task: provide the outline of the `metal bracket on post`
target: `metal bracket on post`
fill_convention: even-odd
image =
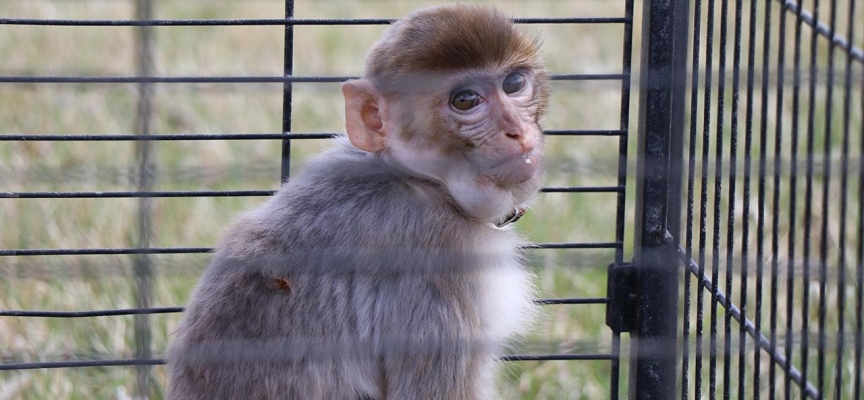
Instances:
[[[636,281],[638,270],[635,265],[628,263],[619,264],[611,263],[607,269],[607,295],[608,301],[606,307],[606,323],[614,332],[619,333],[629,332],[635,327],[636,307]]]

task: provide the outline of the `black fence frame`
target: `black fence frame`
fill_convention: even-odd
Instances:
[[[285,0],[285,18],[217,20],[210,19],[166,20],[154,19],[152,0],[129,0],[136,3],[136,18],[127,20],[63,20],[0,18],[0,25],[65,26],[136,26],[136,76],[0,76],[0,84],[136,84],[139,91],[134,134],[87,135],[55,134],[0,134],[0,141],[132,141],[136,142],[138,185],[135,191],[87,192],[0,192],[0,199],[91,198],[139,198],[137,246],[125,248],[11,249],[0,249],[0,257],[31,257],[85,255],[129,255],[133,257],[133,269],[136,286],[136,309],[68,311],[0,310],[0,317],[37,318],[79,318],[128,315],[135,316],[135,357],[131,359],[111,359],[14,363],[0,364],[0,371],[34,369],[121,366],[137,367],[136,396],[148,396],[153,388],[150,368],[165,361],[150,354],[150,314],[183,312],[183,307],[151,307],[153,266],[150,257],[155,254],[189,254],[210,252],[211,248],[191,247],[158,248],[151,245],[152,229],[150,225],[153,198],[178,197],[269,196],[274,190],[153,191],[152,144],[159,141],[256,140],[278,140],[282,141],[281,182],[290,177],[291,142],[295,140],[331,138],[341,134],[337,132],[296,133],[292,131],[292,84],[297,83],[324,83],[341,82],[354,77],[342,76],[293,76],[294,27],[300,25],[380,25],[392,23],[392,19],[298,19],[294,17],[294,0]],[[150,129],[152,92],[155,84],[193,84],[197,83],[283,83],[283,116],[281,133],[259,134],[236,133],[232,134],[155,134]],[[154,76],[151,55],[153,29],[162,26],[240,26],[245,25],[284,26],[284,76]],[[558,81],[621,81],[621,108],[619,129],[586,129],[546,130],[543,134],[553,136],[610,136],[619,138],[619,157],[616,186],[574,186],[541,188],[542,193],[608,193],[617,196],[615,241],[544,243],[531,245],[529,249],[615,249],[614,265],[623,263],[623,252],[627,171],[627,146],[629,134],[633,6],[634,0],[622,0],[625,5],[625,15],[616,17],[574,17],[518,18],[514,22],[522,24],[615,24],[623,27],[622,68],[621,73],[589,74],[555,74],[550,79]],[[526,354],[504,356],[504,361],[610,361],[610,398],[619,398],[620,334],[613,331],[611,335],[611,351],[593,354]],[[543,305],[609,305],[608,298],[579,298],[535,299],[536,303]]]
[[[621,353],[620,333],[630,333],[629,398],[640,399],[688,398],[691,377],[694,381],[696,399],[702,395],[702,366],[705,295],[710,296],[709,397],[717,397],[718,354],[723,356],[723,398],[732,395],[732,321],[739,323],[737,356],[741,366],[749,359],[745,342],[752,341],[752,362],[759,367],[763,350],[769,362],[769,397],[774,398],[777,370],[784,374],[784,393],[788,399],[795,384],[803,398],[823,398],[826,376],[825,354],[826,346],[827,224],[823,224],[819,243],[819,301],[817,383],[808,381],[806,345],[801,348],[801,370],[793,366],[792,317],[796,310],[791,300],[787,302],[786,344],[780,343],[776,297],[779,289],[777,217],[766,230],[766,208],[770,203],[778,213],[778,190],[769,202],[768,177],[779,187],[781,127],[776,127],[776,153],[773,177],[768,175],[769,62],[772,26],[764,26],[761,94],[756,89],[757,10],[771,17],[773,4],[780,13],[776,106],[778,120],[783,113],[785,33],[786,17],[793,16],[796,24],[793,84],[794,114],[799,110],[799,93],[802,85],[801,48],[802,26],[809,26],[812,34],[809,88],[812,97],[817,80],[816,47],[828,43],[828,106],[831,110],[835,51],[845,54],[843,119],[841,216],[847,215],[850,175],[855,175],[850,156],[850,103],[853,63],[864,63],[864,52],[854,46],[855,21],[850,21],[845,39],[835,31],[836,0],[832,1],[830,24],[821,24],[817,6],[812,14],[792,0],[721,0],[720,65],[726,67],[729,15],[734,16],[731,113],[725,115],[726,70],[721,68],[713,84],[712,67],[715,0],[644,0],[638,137],[634,253],[632,264],[623,260],[633,16],[633,0],[625,0],[625,16],[602,18],[521,18],[515,22],[529,24],[621,24],[624,30],[622,69],[621,73],[553,75],[553,80],[609,80],[622,82],[620,125],[618,130],[549,130],[546,135],[619,137],[618,183],[611,187],[544,187],[542,193],[616,193],[617,208],[615,241],[594,243],[540,243],[532,249],[615,249],[606,298],[537,299],[539,304],[606,304],[612,351],[600,354],[539,354],[506,356],[506,360],[610,360],[610,398],[618,399]],[[247,20],[156,20],[149,0],[134,0],[138,6],[135,20],[56,20],[0,18],[0,25],[95,26],[136,26],[137,30],[137,76],[0,76],[0,84],[137,84],[139,95],[136,133],[115,135],[1,134],[0,141],[135,141],[138,150],[138,190],[119,192],[0,192],[0,199],[61,198],[139,198],[139,235],[135,248],[0,249],[0,257],[87,255],[131,255],[134,259],[137,307],[133,309],[74,311],[0,310],[0,317],[78,318],[99,316],[136,315],[136,358],[0,364],[0,370],[105,366],[138,366],[137,395],[149,394],[149,367],[164,362],[149,353],[149,314],[182,312],[182,307],[150,307],[151,254],[209,253],[209,248],[185,247],[157,248],[150,246],[150,199],[159,197],[268,196],[274,191],[153,191],[150,154],[154,141],[279,139],[282,143],[281,181],[288,180],[292,140],[329,138],[339,134],[330,132],[296,133],[292,131],[292,87],[293,83],[342,82],[351,76],[293,76],[294,27],[298,25],[360,25],[392,23],[390,19],[295,19],[293,0],[286,0],[284,18]],[[155,26],[235,26],[240,25],[285,26],[284,75],[234,77],[154,76],[149,51]],[[159,84],[236,83],[284,83],[282,133],[265,134],[153,134],[149,127],[153,86]],[[737,305],[732,300],[736,202],[728,201],[726,287],[719,288],[722,169],[727,166],[736,177],[738,135],[744,135],[744,209],[750,209],[755,157],[757,186],[755,307],[748,304],[748,241],[742,241]],[[862,234],[864,223],[857,221],[855,300],[853,398],[861,398],[864,277]],[[717,115],[716,132],[724,132],[727,117],[731,122],[730,158],[726,161],[721,134],[714,138],[716,147],[713,222],[713,260],[706,260],[708,202],[710,118]],[[809,216],[814,187],[814,102],[808,102],[806,185],[805,199]],[[699,87],[705,87],[699,227],[694,221],[697,168],[698,111]],[[739,124],[744,7],[749,10],[744,127]],[[858,215],[864,215],[864,148],[859,149]],[[770,319],[767,333],[762,313],[764,273],[770,280]],[[692,294],[697,296],[696,350],[690,354]],[[838,288],[847,288],[845,266],[853,258],[841,248]],[[708,11],[705,60],[701,59],[703,5]],[[746,397],[745,368],[738,369],[737,397]],[[805,282],[809,277],[810,236],[805,236]],[[761,373],[756,368],[752,376],[754,398],[759,398]],[[792,151],[791,181],[797,185],[797,151]],[[718,343],[719,308],[723,309],[724,344]],[[836,352],[847,349],[841,320]],[[826,178],[830,183],[830,138],[825,152]],[[716,114],[710,113],[712,85],[717,85]],[[743,237],[750,235],[750,218],[741,219]],[[843,220],[840,242],[853,236]],[[790,272],[786,289],[792,294],[796,280]],[[686,166],[684,154],[687,129],[690,143]],[[835,388],[844,383],[838,364]],[[730,179],[728,193],[736,193],[736,179]],[[793,143],[798,144],[798,123],[793,126]],[[764,248],[769,235],[771,239],[770,258]],[[823,183],[823,197],[828,198],[828,183]],[[850,15],[854,15],[855,0],[850,0]],[[690,376],[691,355],[696,373]],[[682,230],[682,211],[686,211],[686,221]],[[750,155],[758,142],[758,156]],[[846,301],[840,296],[841,315]],[[824,128],[831,130],[830,116]],[[821,204],[827,215],[828,201]],[[810,218],[805,223],[809,235]],[[678,300],[683,297],[683,313]]]
[[[630,398],[649,399],[688,398],[693,384],[692,398],[761,398],[763,389],[769,398],[841,398],[848,384],[855,400],[862,397],[862,338],[864,290],[864,122],[852,123],[853,66],[864,64],[864,51],[854,44],[856,24],[855,0],[846,2],[847,10],[838,10],[838,0],[831,1],[827,25],[821,21],[819,0],[812,1],[812,12],[805,8],[803,0],[695,0],[645,1],[636,211],[635,264],[612,267],[634,284],[616,297],[610,285],[612,308],[632,317],[631,322],[613,328],[632,333]],[[822,217],[828,218],[833,206],[839,207],[838,227],[839,259],[834,276],[829,276],[829,223],[822,221],[817,237],[811,234],[819,199]],[[785,68],[787,18],[795,22],[791,80]],[[736,182],[743,179],[743,211],[748,212],[755,203],[757,216],[736,217]],[[778,219],[789,216],[788,254],[780,254]],[[784,129],[785,86],[792,84],[791,131]],[[833,128],[842,133],[839,169],[832,158]],[[802,31],[809,27],[809,67],[802,67]],[[823,148],[821,171],[816,172],[814,141],[821,132]],[[827,310],[828,284],[835,278],[837,310]],[[800,175],[804,175],[803,218],[795,206]],[[845,56],[845,73],[841,82],[836,76],[835,52]],[[834,112],[834,85],[843,85],[842,111]],[[837,12],[849,12],[845,38],[837,29]],[[791,140],[789,172],[781,166],[785,140]],[[853,285],[855,306],[852,317],[846,316],[846,296]],[[830,193],[832,172],[840,173],[840,195]],[[857,197],[857,220],[847,221],[850,198]],[[846,250],[846,242],[856,235],[857,263]],[[826,316],[837,311],[837,332],[829,332]],[[750,255],[751,222],[755,222],[756,257]],[[757,48],[762,47],[761,81],[757,86]],[[774,15],[780,22],[778,44],[772,44]],[[715,146],[713,178],[709,172],[710,145]],[[743,141],[743,171],[737,171],[741,137]],[[684,167],[685,131],[689,131],[689,154]],[[809,291],[818,289],[818,304],[812,308]],[[768,170],[768,149],[774,148],[773,172]],[[850,148],[850,137],[857,134],[861,149]],[[748,282],[752,260],[756,267],[756,282]],[[803,265],[800,280],[793,269],[797,258]],[[683,315],[679,310],[679,286],[683,283]],[[803,235],[796,236],[796,221],[803,219]],[[779,293],[786,295],[786,310],[779,309]],[[781,203],[781,193],[791,196],[787,210]],[[689,86],[686,81],[688,56],[692,60]],[[742,68],[742,47],[747,43],[746,66]],[[689,4],[694,6],[692,25],[687,21]],[[850,366],[843,363],[844,352],[852,352]],[[827,365],[827,354],[836,353],[834,365]],[[690,315],[695,312],[696,330],[691,332]],[[854,332],[845,333],[845,322],[854,323]],[[811,245],[818,240],[818,255],[811,255]],[[785,311],[786,326],[778,325],[778,317]],[[755,286],[755,299],[749,298],[748,284]],[[858,176],[857,195],[851,187],[856,172]],[[855,271],[855,281],[847,280],[847,269]],[[824,85],[824,97],[817,96],[817,85]],[[793,298],[797,289],[803,294],[799,304]],[[814,196],[820,185],[815,178],[821,177],[821,198]],[[752,198],[753,180],[757,180],[757,197]],[[774,133],[769,133],[769,118],[774,117]],[[811,325],[809,319],[814,307],[817,321]],[[799,142],[806,143],[802,163]],[[749,14],[746,38],[743,16]],[[786,274],[785,293],[779,278]],[[784,268],[777,259],[789,257]],[[720,4],[718,27],[714,13]],[[731,69],[727,55],[732,43]],[[720,53],[715,71],[714,51]],[[687,221],[681,230],[682,210]],[[771,66],[776,64],[776,76],[771,76]],[[818,276],[810,273],[813,266],[818,267]],[[719,47],[713,40],[719,29]],[[864,114],[864,97],[858,115]],[[702,365],[707,357],[707,377]],[[817,48],[828,45],[824,55]],[[734,249],[740,236],[741,250]],[[708,16],[703,30],[703,12]],[[731,85],[725,75],[731,70]],[[815,363],[807,360],[815,352]],[[708,259],[709,240],[713,251]],[[808,96],[801,93],[806,83]],[[696,152],[701,147],[701,164]],[[838,124],[832,113],[843,120]]]

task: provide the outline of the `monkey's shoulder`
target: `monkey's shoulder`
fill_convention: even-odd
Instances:
[[[288,182],[269,200],[259,208],[243,214],[226,229],[217,247],[235,254],[265,254],[269,252],[348,245],[365,248],[450,247],[465,241],[466,237],[476,236],[473,229],[490,229],[467,220],[448,201],[443,189],[434,182],[418,178],[388,166],[380,157],[356,150],[337,147],[310,162],[304,170]]]

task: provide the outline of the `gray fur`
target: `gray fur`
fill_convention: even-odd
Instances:
[[[467,217],[454,207],[439,184],[390,167],[379,155],[361,152],[344,142],[317,158],[258,209],[245,213],[226,230],[209,266],[195,290],[168,353],[169,399],[493,399],[493,369],[505,340],[496,332],[511,319],[525,320],[530,311],[530,276],[521,268],[520,241],[513,231]],[[515,302],[503,297],[490,279],[503,271],[516,275],[514,294],[519,315],[502,315],[489,304]],[[519,332],[524,322],[505,329],[504,336]]]

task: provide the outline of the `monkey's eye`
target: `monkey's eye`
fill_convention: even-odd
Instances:
[[[502,87],[503,91],[507,94],[511,94],[516,92],[522,89],[525,84],[526,80],[524,76],[520,73],[512,73],[504,79]]]
[[[451,101],[452,106],[459,110],[465,111],[470,109],[474,107],[479,104],[481,99],[479,95],[472,90],[461,90],[454,95]]]

